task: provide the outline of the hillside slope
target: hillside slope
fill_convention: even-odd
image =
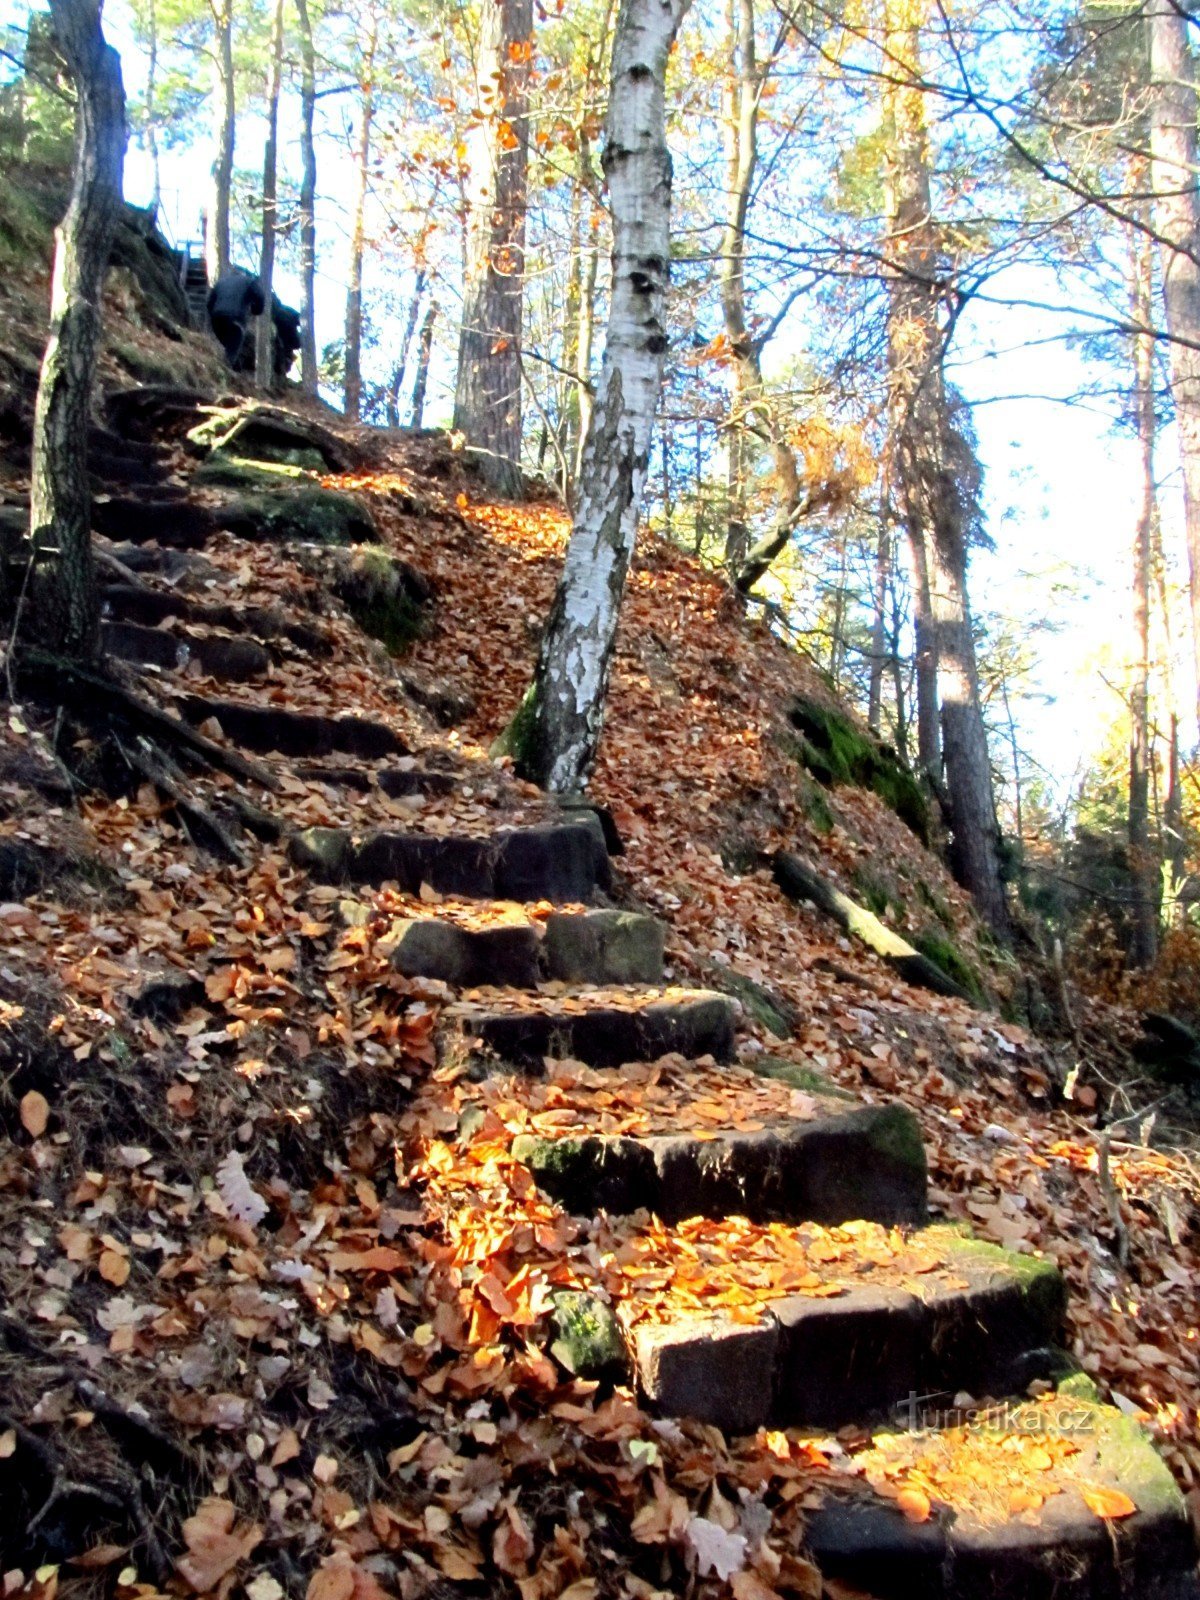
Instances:
[[[1185,1594],[1191,1554],[1177,1504],[1121,1412],[1143,1411],[1183,1489],[1197,1473],[1196,1186],[1189,1156],[1113,1142],[1105,1170],[1083,1102],[1055,1104],[1070,1057],[981,1005],[915,988],[826,917],[781,895],[769,863],[782,848],[879,911],[1010,1007],[1023,997],[1019,972],[985,948],[962,897],[914,832],[876,792],[813,782],[829,695],[797,656],[743,618],[719,584],[669,546],[648,544],[631,574],[593,811],[561,810],[486,755],[525,688],[567,525],[552,504],[486,505],[444,438],[348,431],[322,408],[213,406],[202,340],[177,340],[194,387],[107,388],[96,486],[109,642],[132,700],[34,666],[15,679],[0,774],[0,1547],[6,1592],[335,1594],[520,1593],[523,1600],[650,1594],[731,1583],[738,1600],[827,1593]],[[1065,1392],[1090,1420],[1072,1437],[1049,1407],[1064,1364],[1044,1347],[1061,1339],[1116,1413],[1075,1376]],[[886,1413],[928,1399],[955,1416],[929,1433],[889,1433]],[[963,1427],[965,1404],[1029,1392],[1031,1410]],[[5,498],[23,495],[20,406],[13,405]],[[859,1519],[864,1493],[893,1520],[883,1547]],[[926,1159],[929,1213],[1015,1255],[925,1229]],[[179,721],[157,726],[137,709],[147,699]]]

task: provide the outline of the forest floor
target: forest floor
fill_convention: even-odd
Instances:
[[[403,976],[392,961],[396,922],[430,909],[469,924],[479,911],[427,886],[344,889],[300,865],[293,839],[308,829],[405,830],[447,839],[546,822],[548,801],[487,754],[526,687],[568,527],[554,503],[487,504],[443,435],[372,435],[308,408],[365,465],[320,480],[368,506],[382,546],[423,574],[432,591],[416,640],[395,658],[337,600],[321,553],[217,530],[186,553],[141,540],[137,581],[164,598],[159,627],[230,640],[273,632],[247,681],[206,679],[200,653],[127,680],[223,745],[229,702],[389,729],[390,754],[263,755],[251,775],[193,771],[186,796],[212,816],[250,823],[226,860],[159,784],[71,793],[52,752],[62,724],[16,688],[0,756],[0,1172],[0,1560],[5,1594],[244,1592],[253,1600],[519,1590],[522,1600],[679,1591],[689,1526],[738,1527],[738,1504],[765,1507],[769,1525],[732,1585],[739,1600],[824,1592],[804,1547],[804,1519],[839,1477],[862,1475],[869,1437],[760,1430],[742,1437],[654,1418],[626,1387],[572,1377],[546,1352],[556,1291],[600,1287],[755,1315],[738,1263],[775,1260],[776,1224],[710,1220],[681,1257],[653,1233],[599,1217],[589,1227],[539,1195],[509,1148],[513,1132],[575,1126],[598,1079],[568,1064],[538,1094],[499,1085],[482,1110],[469,1106],[454,1006],[512,1006],[492,991]],[[630,574],[600,761],[590,791],[620,832],[610,899],[667,925],[665,984],[738,995],[738,1064],[662,1062],[606,1083],[607,1131],[659,1132],[696,1120],[754,1130],[782,1108],[803,1116],[811,1097],[777,1077],[916,1110],[926,1140],[932,1211],[1010,1249],[1057,1263],[1071,1290],[1070,1350],[1108,1399],[1147,1421],[1184,1490],[1198,1488],[1200,1185],[1188,1140],[1100,1139],[1116,1078],[1135,1106],[1162,1096],[1129,1076],[1134,1017],[1074,996],[1076,1035],[1045,1039],[1008,1020],[1027,985],[1015,961],[989,948],[943,865],[875,794],[849,785],[819,792],[790,752],[788,708],[797,695],[829,704],[821,677],[734,603],[726,586],[665,541],[648,541]],[[914,989],[814,910],[784,900],[768,865],[776,849],[797,851],[857,898],[874,895],[900,930],[949,938],[989,993],[984,1007]],[[977,1493],[953,1459],[873,1465],[871,1483],[922,1518],[933,1500]],[[220,497],[192,480],[195,459],[167,436],[164,462],[196,506]],[[990,1493],[1015,1494],[1031,1463],[996,1449]],[[908,1248],[897,1231],[878,1227],[866,1244],[884,1262]],[[590,1002],[547,982],[540,997],[586,1010]],[[24,490],[19,450],[5,468],[10,499]],[[850,1246],[836,1228],[818,1242],[828,1261]]]

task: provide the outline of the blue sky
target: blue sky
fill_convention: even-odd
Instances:
[[[996,549],[974,556],[971,585],[976,606],[1029,626],[1051,616],[1058,629],[1036,632],[1036,686],[1043,698],[1025,701],[1019,711],[1022,743],[1059,786],[1066,786],[1097,747],[1120,704],[1110,683],[1120,683],[1129,627],[1128,585],[1138,486],[1137,448],[1130,436],[1116,432],[1101,410],[1035,397],[1075,393],[1093,373],[1082,354],[1059,340],[1069,308],[1035,312],[976,303],[961,321],[954,350],[953,379],[972,403],[986,479],[988,524]],[[349,193],[349,183],[329,178],[330,154],[325,148],[320,223],[323,279],[318,284],[318,343],[338,336],[345,302],[339,255],[346,244],[346,210],[328,196]],[[191,150],[164,153],[164,210],[176,238],[196,233],[207,180],[208,153],[202,137]],[[1062,301],[1063,292],[1037,267],[1011,267],[987,285],[993,298]],[[1165,541],[1169,560],[1181,547],[1179,491],[1172,436],[1166,433],[1159,451]],[[125,7],[111,0],[105,12],[108,35],[123,54],[128,93],[137,94],[143,64],[131,44]],[[141,149],[131,143],[126,170],[126,196],[138,203],[150,196],[150,167]],[[239,121],[238,165],[254,167],[261,158],[262,128],[248,117]],[[282,162],[287,170],[298,162],[294,110],[283,126]],[[432,384],[429,421],[445,421],[447,372]],[[278,285],[281,296],[298,304],[299,284],[284,268]],[[0,0],[0,20],[22,20],[28,7]],[[336,128],[342,114],[336,103],[322,110]]]

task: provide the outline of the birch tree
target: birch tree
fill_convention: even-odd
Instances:
[[[521,493],[521,344],[529,129],[527,91],[532,50],[532,0],[483,0],[476,63],[477,110],[467,138],[467,206],[464,291],[453,427],[464,434],[485,483],[495,492],[515,497]]]
[[[606,345],[578,481],[574,525],[539,655],[533,684],[505,738],[520,772],[554,792],[572,792],[585,785],[599,744],[621,600],[635,542],[668,341],[664,320],[670,256],[671,162],[665,135],[665,75],[674,40],[691,0],[622,0],[613,45],[610,94],[602,163],[608,184],[613,219],[612,288]]]
[[[76,90],[75,156],[72,189],[67,211],[56,233],[49,334],[40,374],[34,421],[30,501],[33,546],[52,552],[50,583],[40,623],[66,654],[87,660],[96,652],[98,627],[98,599],[92,558],[87,453],[90,401],[101,322],[101,301],[110,248],[121,202],[126,135],[125,100],[119,58],[105,40],[101,22],[102,0],[49,0],[55,35]]]

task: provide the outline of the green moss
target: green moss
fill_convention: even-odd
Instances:
[[[926,1169],[926,1157],[919,1121],[907,1107],[897,1104],[879,1108],[867,1131],[867,1138],[872,1148],[893,1166],[907,1168],[925,1175]]]
[[[767,1055],[749,1059],[748,1064],[756,1075],[782,1082],[801,1092],[853,1102],[855,1096],[833,1084],[819,1071],[796,1063]]]
[[[1034,1316],[1045,1327],[1052,1328],[1061,1322],[1066,1313],[1067,1295],[1065,1282],[1057,1267],[1048,1260],[1012,1250],[981,1240],[950,1226],[936,1225],[925,1236],[935,1240],[940,1233],[946,1236],[948,1256],[963,1267],[1002,1273],[1016,1281]]]
[[[806,780],[802,786],[800,798],[803,811],[808,821],[818,834],[826,836],[833,832],[836,822],[832,809],[823,791],[816,783]]]
[[[228,481],[234,486],[254,489],[240,497],[235,509],[251,530],[250,536],[282,542],[291,540],[326,545],[347,545],[374,542],[378,535],[369,511],[350,494],[321,487],[296,469],[281,467],[251,467],[251,476]],[[194,474],[197,481],[209,482],[207,463]]]
[[[122,340],[113,340],[110,345],[111,351],[134,378],[146,383],[177,384],[186,382],[192,370],[190,359],[183,350],[177,360],[151,347]]]
[[[574,1172],[585,1155],[588,1141],[581,1139],[546,1139],[531,1135],[519,1135],[512,1141],[511,1152],[514,1159],[526,1165],[537,1176],[560,1177]]]
[[[533,758],[537,724],[535,697],[536,684],[531,683],[508,724],[494,742],[489,752],[493,759],[510,756],[518,772],[529,769]]]
[[[1082,1371],[1074,1371],[1057,1383],[1057,1393],[1067,1398],[1078,1399],[1095,1404],[1100,1404],[1100,1391],[1092,1378]]]
[[[741,974],[714,965],[708,971],[708,977],[714,987],[740,1001],[753,1020],[777,1038],[786,1040],[794,1036],[795,1014],[787,1003],[760,984]]]
[[[877,916],[885,917],[894,904],[888,888],[877,876],[859,865],[854,872],[853,881],[868,908]],[[896,909],[902,913],[902,906],[897,905]]]
[[[0,177],[0,263],[9,266],[27,266],[31,260],[48,259],[56,220],[55,209],[45,188],[27,181],[14,181],[8,177]],[[21,177],[28,179],[28,173],[23,171]]]
[[[955,925],[952,913],[946,901],[923,879],[919,878],[916,883],[917,895],[944,927],[952,931]]]
[[[904,821],[923,842],[928,843],[930,828],[928,804],[921,783],[886,746],[858,728],[843,714],[806,697],[798,697],[789,708],[789,720],[800,736],[792,754],[826,786],[851,785],[872,790]]]
[[[611,1308],[597,1297],[581,1291],[563,1290],[554,1293],[552,1321],[556,1336],[549,1351],[569,1373],[586,1378],[621,1377],[628,1372],[628,1354],[620,1326]]]
[[[282,482],[293,484],[313,482],[313,475],[301,467],[278,462],[269,462],[240,457],[215,448],[208,459],[197,468],[194,474],[195,481],[202,484],[260,491],[272,488]]]
[[[926,931],[914,937],[912,942],[915,949],[942,970],[949,977],[981,1004],[986,1004],[987,995],[978,972],[960,953],[954,944],[942,935],[933,931]]]

